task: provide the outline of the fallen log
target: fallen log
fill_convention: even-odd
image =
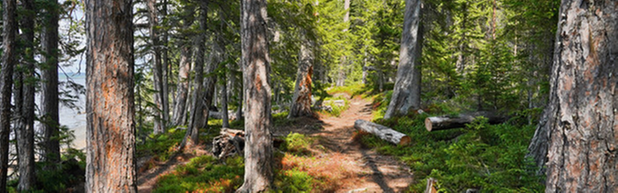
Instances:
[[[373,134],[386,141],[399,145],[407,145],[411,142],[411,138],[408,136],[404,134],[392,129],[385,126],[381,125],[371,122],[358,119],[360,120],[355,121],[354,127],[362,131]]]
[[[425,119],[425,126],[428,131],[432,131],[452,129],[465,127],[465,125],[471,123],[476,118],[482,116],[489,119],[489,124],[497,124],[505,122],[508,119],[504,116],[502,116],[497,113],[487,112],[473,112],[475,113],[461,114],[454,116],[443,116],[429,117]]]
[[[424,192],[425,193],[436,193],[438,192],[436,188],[437,180],[433,178],[429,178],[428,180],[427,178],[426,188]]]

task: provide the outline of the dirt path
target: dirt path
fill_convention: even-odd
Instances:
[[[276,129],[275,136],[284,136],[292,132],[302,133],[313,136],[318,136],[319,144],[328,149],[319,156],[336,157],[336,161],[350,163],[346,165],[348,171],[353,171],[354,175],[348,178],[343,180],[348,182],[343,182],[346,186],[337,188],[335,192],[406,192],[413,179],[410,169],[404,164],[398,161],[395,157],[382,155],[372,150],[362,146],[359,142],[353,140],[353,136],[356,130],[353,126],[357,119],[371,120],[371,105],[369,101],[362,99],[352,99],[349,109],[342,113],[340,117],[324,117],[319,120],[308,118],[299,118],[294,125]],[[155,167],[145,171],[141,172],[138,180],[139,188],[139,192],[150,192],[155,184],[158,177],[163,174],[171,172],[177,165],[184,164],[193,156],[184,154],[175,157],[167,162],[157,163]],[[316,124],[321,125],[324,129],[318,130],[312,129]]]
[[[353,126],[356,120],[361,119],[370,121],[372,118],[371,102],[363,99],[355,98],[351,99],[350,108],[344,112],[338,117],[323,117],[319,120],[306,118],[299,118],[294,126],[281,128],[277,128],[275,135],[284,136],[291,132],[300,133],[313,136],[318,136],[319,141],[318,143],[328,149],[324,152],[320,152],[320,157],[335,157],[339,160],[331,160],[348,163],[344,166],[349,168],[347,169],[355,174],[351,177],[343,180],[348,182],[339,183],[347,186],[337,188],[335,192],[406,192],[413,181],[413,176],[409,168],[394,157],[382,155],[370,149],[363,146],[352,138],[356,130]],[[320,130],[313,129],[315,124],[321,125],[324,129]]]
[[[325,131],[317,134],[323,136],[325,140],[330,140],[334,146],[332,148],[339,151],[350,159],[355,160],[357,175],[366,179],[366,184],[357,184],[356,187],[342,187],[341,192],[405,192],[412,182],[413,178],[411,171],[405,164],[398,162],[396,158],[382,155],[370,149],[365,148],[357,142],[352,140],[353,134],[356,130],[353,126],[355,120],[360,119],[371,121],[371,113],[372,111],[370,102],[362,99],[352,99],[349,109],[342,113],[341,117],[331,117],[323,118]]]

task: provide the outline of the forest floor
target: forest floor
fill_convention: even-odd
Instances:
[[[336,192],[406,192],[413,181],[412,171],[403,163],[399,162],[395,157],[383,155],[361,144],[353,122],[358,119],[371,120],[372,116],[371,103],[366,99],[356,97],[350,100],[350,108],[342,113],[339,117],[323,116],[319,119],[311,118],[298,118],[292,124],[275,128],[274,137],[285,136],[291,133],[298,133],[313,137],[322,148],[311,148],[312,154],[320,160],[326,160],[319,165],[336,165],[347,172],[343,177],[337,178],[339,187],[330,187]],[[180,154],[172,157],[169,161],[162,163],[155,162],[155,166],[147,170],[140,171],[138,182],[139,186],[139,192],[150,192],[156,184],[158,177],[174,170],[176,166],[187,163],[191,157],[205,154],[198,149],[211,149],[206,147],[198,147],[186,152],[194,152],[190,154]],[[317,169],[313,172],[330,172]],[[330,173],[325,175],[338,175]],[[315,129],[317,125],[321,129]]]

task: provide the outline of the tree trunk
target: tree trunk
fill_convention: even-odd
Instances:
[[[267,8],[266,0],[242,0],[241,19],[241,61],[243,68],[243,73],[246,110],[245,127],[246,134],[245,159],[245,168],[244,183],[236,192],[264,192],[271,189],[274,177],[273,161],[273,148],[271,126],[272,128],[271,101],[271,89],[268,82],[270,69],[267,43],[266,22],[267,17],[266,6]]]
[[[131,0],[113,0],[107,1],[85,0],[87,41],[87,90],[86,97],[87,125],[86,192],[137,192],[136,179],[134,104],[133,80],[134,76],[132,5]]]
[[[618,96],[615,91],[618,85],[618,64],[615,60],[618,56],[618,1],[585,1],[563,0],[560,9],[561,16],[557,32],[557,39],[550,83],[550,102],[543,117],[546,121],[542,121],[532,143],[548,140],[546,192],[618,192],[618,158],[618,111]],[[543,150],[530,152],[539,153],[533,157],[542,158]]]
[[[421,7],[422,3],[421,0],[406,0],[406,10],[405,12],[401,46],[400,53],[400,62],[397,72],[397,76],[392,97],[386,112],[385,111],[384,119],[388,119],[394,116],[406,114],[410,110],[416,109],[420,108],[421,80],[420,60],[422,48],[422,40]]]
[[[0,106],[0,184],[0,191],[4,192],[8,189],[6,188],[9,156],[9,137],[11,126],[11,97],[13,81],[13,69],[16,64],[17,45],[16,38],[17,27],[16,14],[17,4],[15,0],[3,0],[3,50],[0,77],[1,75]]]
[[[224,73],[222,76],[221,97],[221,107],[220,111],[222,114],[222,127],[225,128],[229,128],[229,121],[228,106],[228,102],[227,97],[228,99],[227,90],[227,78],[226,80],[227,73]]]
[[[467,126],[465,125],[471,123],[478,117],[484,117],[488,119],[488,123],[493,124],[497,124],[505,122],[508,119],[504,116],[501,116],[498,114],[491,112],[477,112],[473,113],[465,114],[460,114],[456,116],[445,116],[429,117],[425,119],[425,126],[428,131],[433,131],[444,130],[448,129],[461,128]]]
[[[377,136],[381,139],[389,142],[394,144],[406,146],[411,142],[411,138],[404,134],[392,129],[382,125],[360,119],[355,121],[354,127],[364,132],[370,133]]]
[[[203,109],[204,107],[202,99],[204,93],[203,89],[204,75],[204,70],[203,68],[205,64],[204,59],[206,48],[205,49],[206,37],[205,33],[207,30],[207,7],[208,5],[206,1],[200,1],[199,6],[200,15],[199,19],[200,25],[200,29],[204,33],[200,33],[197,37],[198,50],[196,54],[195,67],[195,72],[196,74],[194,82],[194,86],[195,88],[193,92],[192,103],[191,107],[190,118],[186,133],[183,140],[179,146],[179,149],[183,149],[187,145],[191,146],[197,144],[198,144],[199,135],[199,122],[203,117]]]
[[[313,112],[311,109],[312,80],[313,66],[313,59],[312,46],[306,43],[301,46],[301,51],[299,60],[300,64],[299,65],[297,74],[295,87],[289,114],[288,118],[303,116],[313,116]]]
[[[19,176],[18,191],[28,191],[32,189],[35,184],[35,169],[34,144],[34,122],[35,116],[34,111],[35,103],[34,99],[35,95],[35,83],[30,81],[34,79],[35,74],[34,55],[34,14],[24,14],[21,21],[21,25],[23,48],[20,50],[23,54],[19,70],[15,74],[16,78],[15,91],[15,101],[17,120],[15,127],[16,132],[19,162]],[[31,13],[35,13],[35,6],[33,0],[22,0],[23,9]]]
[[[191,67],[192,51],[192,45],[189,40],[183,41],[181,49],[179,69],[177,93],[174,107],[173,116],[173,123],[175,126],[182,125],[186,124],[187,103],[188,99],[190,76]],[[194,11],[190,11],[190,13],[186,15],[184,24],[182,29],[188,30],[194,21],[193,12]],[[186,6],[184,10],[194,10],[194,7],[190,6]]]
[[[59,20],[58,0],[49,0],[50,5],[46,9],[47,16],[43,25],[43,32],[41,35],[41,46],[43,50],[43,56],[41,59],[42,64],[41,67],[42,84],[41,91],[41,130],[43,133],[43,159],[48,162],[55,163],[60,163],[60,146],[58,137],[59,135],[59,122],[58,71],[58,62],[59,52],[58,48],[59,38],[58,32]]]
[[[168,111],[167,111],[164,98],[166,97],[164,91],[163,74],[164,72],[162,64],[161,51],[161,43],[159,35],[159,31],[157,28],[159,21],[158,17],[159,15],[157,5],[156,7],[157,0],[147,0],[148,11],[149,15],[150,38],[151,40],[153,69],[152,67],[153,75],[153,81],[155,93],[153,97],[154,102],[157,108],[155,115],[153,133],[157,134],[164,133],[166,125]]]

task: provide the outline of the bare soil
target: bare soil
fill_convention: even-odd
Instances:
[[[371,120],[371,103],[365,99],[356,98],[351,99],[350,108],[342,113],[340,117],[328,117],[324,116],[318,119],[314,118],[296,118],[293,125],[275,128],[274,136],[285,136],[293,132],[314,136],[318,139],[318,143],[325,148],[317,150],[317,156],[330,158],[328,162],[345,163],[346,171],[352,171],[353,175],[347,175],[339,184],[343,186],[332,188],[336,192],[406,192],[413,181],[413,174],[407,166],[391,156],[382,155],[364,146],[355,138],[356,130],[353,126],[357,119]],[[151,192],[159,176],[173,171],[176,166],[186,163],[192,157],[196,154],[181,154],[173,157],[168,162],[142,161],[142,166],[152,164],[148,169],[143,169],[139,172],[138,185],[139,192]],[[186,152],[196,152],[196,149],[210,149],[202,146]]]

